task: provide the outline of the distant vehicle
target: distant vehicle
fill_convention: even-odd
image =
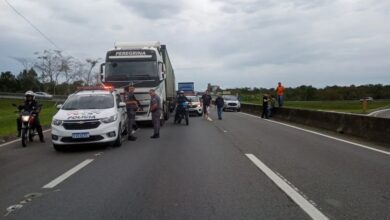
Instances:
[[[70,95],[63,105],[58,105],[59,111],[53,116],[52,125],[52,139],[54,150],[64,150],[67,146],[79,144],[92,144],[101,143],[111,145],[118,147],[122,145],[122,138],[127,132],[127,116],[125,107],[126,105],[121,99],[120,94],[114,89],[107,87],[98,88],[96,87],[89,87]]]
[[[178,91],[183,91],[186,96],[190,96],[195,95],[194,86],[194,82],[179,82],[178,85]]]
[[[361,102],[365,100],[368,101],[373,101],[374,100],[373,97],[365,97],[359,100],[361,101]]]
[[[53,97],[54,96],[45,92],[35,92],[35,97],[40,98],[52,99]]]
[[[196,96],[187,96],[187,97],[191,102],[189,104],[189,113],[192,114],[190,113],[195,113],[199,116],[203,115],[203,111],[200,100],[200,97]]]
[[[224,111],[229,110],[238,111],[238,113],[241,109],[241,105],[240,102],[236,96],[230,95],[223,95],[224,103],[224,107],[223,109]]]

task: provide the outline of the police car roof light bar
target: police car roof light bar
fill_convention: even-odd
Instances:
[[[106,90],[111,92],[114,91],[114,87],[112,86],[107,86],[103,84],[99,85],[93,86],[85,86],[77,87],[77,90],[80,91],[95,90]]]

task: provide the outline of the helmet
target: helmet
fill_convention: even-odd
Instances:
[[[180,91],[179,94],[184,94],[184,91]]]
[[[26,98],[28,96],[33,96],[31,97],[35,98],[35,93],[33,91],[29,90],[30,91],[26,91],[25,94]]]

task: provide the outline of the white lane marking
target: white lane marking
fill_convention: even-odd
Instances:
[[[328,135],[313,131],[302,128],[284,123],[266,119],[262,119],[273,123],[274,123],[283,125],[289,127],[293,128],[310,133],[325,137],[336,140],[342,142],[357,146],[363,148],[381,153],[388,155],[390,155],[390,152],[378,149],[365,145],[353,142],[339,138]],[[246,115],[258,118],[262,118],[261,117],[245,113],[240,113]]]
[[[75,173],[80,170],[87,165],[93,161],[95,159],[87,159],[65,173],[55,179],[49,183],[42,187],[43,188],[53,188],[68,178]]]
[[[21,140],[21,138],[18,138],[18,139],[8,142],[5,143],[0,145],[0,148],[4,147],[10,144],[17,142]],[[51,131],[51,129],[46,129],[48,130],[44,130],[43,133],[45,133],[49,131]]]
[[[374,116],[375,117],[379,114],[383,112],[390,111],[390,109],[384,109],[380,110],[373,112],[367,115],[371,116]]]
[[[281,178],[274,172],[263,163],[255,156],[252,154],[245,154],[263,173],[267,176],[285,193],[300,207],[313,219],[317,220],[324,219],[328,219],[325,215],[314,206],[311,202],[306,199]]]

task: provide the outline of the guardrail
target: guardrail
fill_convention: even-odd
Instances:
[[[11,98],[20,99],[24,99],[25,97],[24,93],[14,93],[0,92],[0,98]],[[39,100],[50,100],[58,102],[62,102],[66,100],[68,96],[64,95],[56,95],[51,98],[35,97]]]
[[[276,108],[272,117],[278,119],[283,120],[318,128],[324,129],[365,139],[371,141],[381,143],[390,148],[390,118],[380,118],[363,115],[343,113],[314,110],[310,110],[290,108],[282,107],[284,108]],[[241,111],[252,114],[261,115],[262,109],[262,105],[250,104],[241,104]]]

